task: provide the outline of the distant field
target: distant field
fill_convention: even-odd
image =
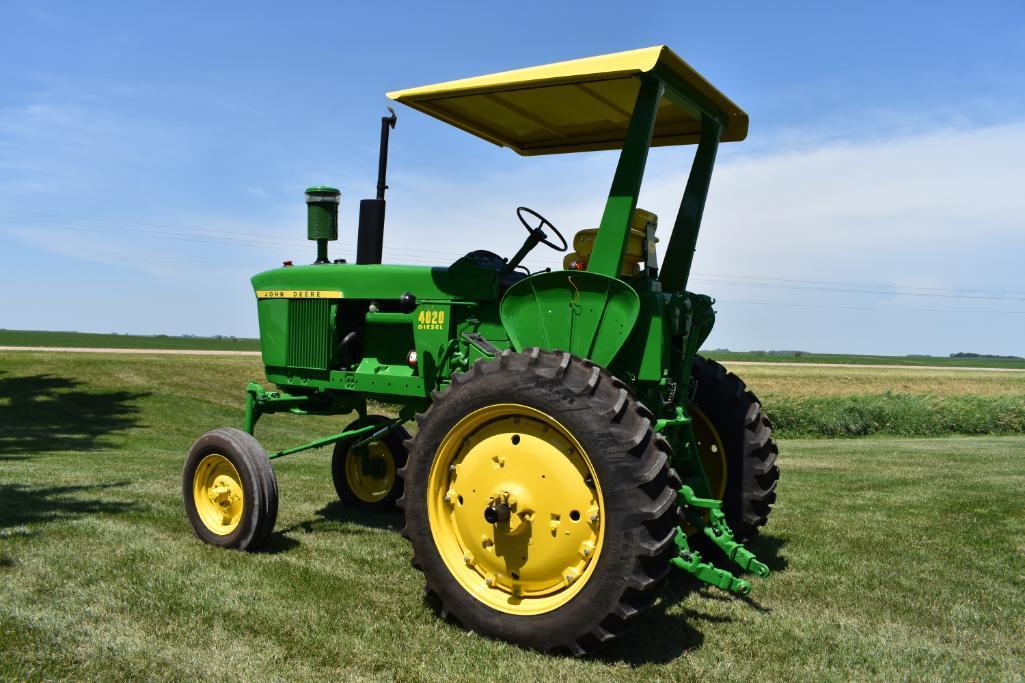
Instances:
[[[861,368],[816,366],[793,366],[769,364],[749,365],[733,365],[728,361],[723,361],[724,365],[734,371],[754,387],[759,397],[765,401],[793,398],[822,397],[880,394],[926,394],[943,397],[960,396],[1019,396],[1025,399],[1025,372],[992,372],[951,369],[882,368],[868,367]]]
[[[163,335],[154,336],[65,332],[0,330],[0,346],[37,346],[83,348],[175,349],[190,350],[226,350],[259,351],[259,339],[240,338],[236,339],[203,337],[186,337]],[[934,356],[894,356],[827,354],[780,354],[760,352],[732,352],[702,351],[703,356],[723,361],[848,364],[1009,368],[1025,370],[1025,360],[986,358],[954,358]]]
[[[940,356],[894,356],[839,354],[823,354],[803,353],[799,355],[793,354],[780,354],[760,352],[736,352],[702,351],[702,355],[721,361],[812,363],[878,365],[973,367],[1012,368],[1025,370],[1025,360],[990,358],[955,358]]]
[[[834,437],[888,435],[913,436],[937,436],[951,434],[976,434],[1025,433],[1025,372],[999,372],[965,369],[935,369],[781,365],[777,364],[732,365],[726,360],[725,365],[746,381],[765,407],[777,433],[786,437]]]
[[[93,348],[166,349],[259,351],[259,339],[240,339],[201,337],[186,337],[162,335],[151,336],[70,332],[34,331],[0,330],[0,346],[31,346]]]
[[[400,515],[359,515],[339,504],[331,484],[327,448],[275,461],[282,502],[269,551],[252,555],[218,550],[195,541],[182,514],[180,477],[184,454],[195,437],[210,428],[241,423],[243,384],[260,376],[259,358],[0,352],[0,680],[427,680],[488,681],[893,680],[1016,680],[1025,675],[1024,520],[1020,495],[1025,486],[1025,436],[927,439],[786,440],[781,443],[779,503],[754,548],[774,571],[767,580],[755,579],[750,600],[736,599],[675,574],[661,601],[633,633],[595,658],[578,660],[546,656],[478,637],[440,619],[422,599],[422,578],[412,567]],[[346,419],[270,415],[256,433],[269,448],[280,448],[337,428]],[[861,378],[873,392],[885,385],[885,376],[846,367],[836,376]],[[777,375],[747,375],[756,390],[771,396]],[[818,368],[767,368],[814,371],[807,380],[827,385]],[[954,395],[959,376],[940,379]]]

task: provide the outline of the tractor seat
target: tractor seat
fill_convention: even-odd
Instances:
[[[657,243],[654,233],[657,226],[657,215],[639,208],[634,211],[631,223],[627,249],[624,254],[619,277],[628,278],[640,273],[647,256],[649,248],[653,250],[655,245],[647,245],[649,226],[651,231],[651,238]],[[574,251],[565,256],[563,266],[565,270],[585,270],[590,259],[598,229],[585,229],[578,231],[573,240]]]

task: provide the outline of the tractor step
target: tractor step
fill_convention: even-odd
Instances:
[[[769,575],[769,568],[757,559],[755,555],[734,539],[734,535],[727,523],[718,500],[698,497],[690,486],[684,485],[678,491],[678,502],[682,508],[684,517],[689,524],[700,531],[733,563],[763,579]],[[729,571],[702,561],[702,555],[691,548],[687,540],[687,535],[682,528],[678,528],[674,540],[677,547],[677,556],[671,559],[671,564],[689,573],[700,581],[740,595],[747,595],[751,588],[748,581],[736,577]],[[704,511],[708,511],[708,518],[706,522]]]

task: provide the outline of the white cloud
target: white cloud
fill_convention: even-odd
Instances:
[[[1025,123],[970,130],[946,129],[895,138],[827,145],[721,161],[715,173],[694,265],[695,273],[937,288],[924,297],[895,293],[872,295],[839,291],[741,286],[695,280],[692,289],[709,292],[721,300],[719,324],[710,343],[738,348],[802,348],[811,350],[903,353],[972,350],[1005,353],[1025,353],[1025,316],[1003,312],[1025,310],[1021,296],[996,301],[936,295],[963,294],[961,288],[1025,292],[1025,190]],[[512,161],[513,171],[454,186],[440,179],[402,175],[402,202],[390,208],[389,242],[430,250],[484,248],[511,254],[523,236],[512,213],[517,203],[526,203],[547,215],[570,237],[577,229],[597,224],[616,158],[612,154]],[[689,167],[690,152],[663,149],[652,151],[640,204],[660,214],[663,239],[667,239]],[[555,265],[561,258],[540,248],[532,254],[532,265]],[[732,303],[744,301],[769,302],[772,306]]]

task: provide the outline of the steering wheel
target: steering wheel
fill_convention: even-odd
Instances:
[[[565,238],[552,223],[535,211],[529,208],[521,206],[517,208],[516,212],[519,219],[525,228],[541,243],[558,252],[564,252],[568,249],[568,244]],[[550,241],[542,228],[548,227],[561,241],[561,247]],[[529,217],[537,218],[540,222],[537,227],[533,227],[528,223]]]

